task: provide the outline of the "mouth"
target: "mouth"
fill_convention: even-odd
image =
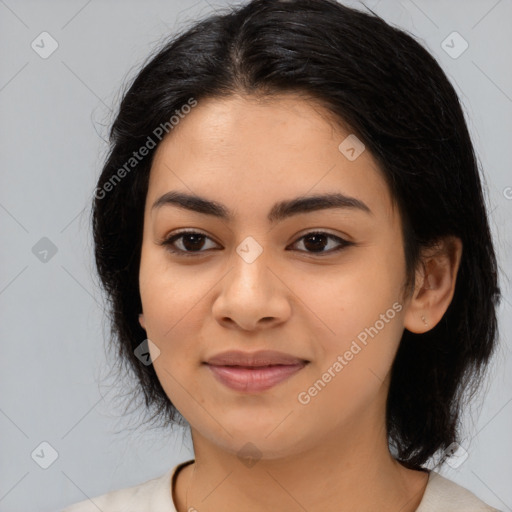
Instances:
[[[286,380],[296,374],[308,364],[306,360],[293,364],[257,365],[215,365],[206,363],[209,369],[217,380],[227,387],[238,392],[253,393],[258,393],[269,389]]]
[[[237,350],[231,350],[215,355],[204,362],[212,373],[216,380],[231,390],[246,393],[258,393],[271,388],[300,372],[310,361],[285,353],[272,350],[261,350],[253,352],[248,352]]]
[[[219,366],[232,366],[255,367],[260,367],[280,365],[294,365],[309,361],[283,352],[271,350],[261,350],[253,352],[248,352],[237,350],[231,350],[217,354],[205,361],[207,364]]]

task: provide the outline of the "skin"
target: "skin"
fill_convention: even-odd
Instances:
[[[415,288],[405,295],[405,261],[400,218],[381,172],[368,149],[352,162],[337,147],[351,133],[330,119],[321,107],[303,97],[290,94],[264,100],[246,96],[202,100],[159,145],[152,165],[146,204],[139,280],[143,311],[138,320],[160,352],[152,351],[154,368],[168,397],[190,424],[196,462],[179,471],[173,496],[178,512],[227,510],[261,511],[379,511],[410,512],[417,509],[427,485],[428,472],[406,469],[390,455],[386,436],[385,409],[391,367],[404,328],[420,333],[430,329],[440,320],[452,300],[462,247],[458,238],[442,241],[437,252],[426,253],[417,271]],[[244,350],[275,349],[311,361],[301,371],[267,391],[251,395],[233,391],[217,381],[202,361],[231,348]],[[371,214],[354,208],[329,209],[295,215],[271,226],[266,216],[274,203],[306,195],[339,192],[365,202]],[[298,394],[308,390],[366,328],[371,326],[397,302],[403,307],[306,406],[298,401]],[[234,212],[232,222],[169,205],[152,210],[153,202],[170,190],[193,193],[221,203]],[[160,242],[184,227],[207,235],[192,257],[173,255]],[[318,230],[355,243],[337,252],[338,240],[326,238],[321,255],[303,235]],[[238,255],[236,248],[250,235],[264,250],[251,264]],[[261,456],[253,466],[242,463],[237,454],[248,441],[257,447]],[[195,247],[181,238],[173,246],[193,253]]]

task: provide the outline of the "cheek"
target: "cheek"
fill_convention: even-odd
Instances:
[[[400,300],[401,268],[393,268],[389,261],[378,257],[375,251],[367,251],[367,255],[360,253],[354,259],[332,269],[329,273],[325,273],[321,279],[307,278],[301,282],[301,287],[293,289],[318,320],[325,338],[331,339],[334,346],[339,342],[355,336],[363,329],[372,325],[396,302]],[[396,310],[390,313],[395,316]]]
[[[304,291],[309,289],[306,304],[322,322],[314,322],[321,328],[314,332],[319,341],[315,344],[318,348],[317,353],[320,366],[315,369],[319,374],[336,363],[338,355],[344,358],[343,379],[338,379],[338,384],[332,387],[345,387],[342,381],[364,387],[368,378],[374,379],[384,378],[392,363],[403,331],[403,305],[400,301],[400,288],[402,281],[402,269],[400,265],[400,254],[391,254],[382,258],[378,255],[382,252],[375,249],[362,252],[352,261],[347,261],[346,265],[338,267],[321,286],[304,285]]]
[[[148,337],[159,349],[158,357],[153,360],[154,369],[165,392],[175,407],[188,418],[196,414],[200,416],[202,408],[198,405],[203,403],[204,399],[197,381],[197,374],[200,364],[200,355],[206,341],[200,338],[201,320],[208,312],[204,309],[206,302],[200,300],[208,290],[202,291],[200,282],[184,284],[183,280],[170,280],[166,278],[158,277],[148,283],[144,294],[141,289]]]
[[[153,361],[154,368],[159,380],[167,395],[178,409],[185,408],[191,392],[193,396],[201,396],[194,388],[195,376],[202,347],[200,338],[201,318],[205,318],[206,295],[211,287],[191,271],[183,270],[176,272],[169,268],[169,264],[162,264],[162,257],[154,256],[152,258],[147,256],[141,260],[140,291],[144,313],[147,337],[158,347],[159,353]]]
[[[191,269],[194,267],[180,267],[170,264],[169,258],[165,253],[165,249],[159,248],[143,248],[139,276],[139,287],[148,335],[151,334],[158,343],[166,344],[175,337],[174,334],[188,318],[197,315],[197,307],[208,292],[208,285]]]
[[[383,311],[384,316],[380,317],[380,312],[376,315],[362,308],[343,312],[338,322],[336,336],[324,335],[324,339],[316,339],[315,342],[323,345],[324,355],[314,363],[301,391],[300,404],[306,404],[305,410],[311,418],[325,417],[327,410],[329,417],[328,422],[333,425],[338,425],[347,421],[352,417],[367,410],[369,406],[381,392],[395,357],[401,334],[401,305],[395,302],[393,306],[375,311]]]

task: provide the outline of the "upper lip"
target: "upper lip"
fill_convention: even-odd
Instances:
[[[294,365],[306,363],[309,361],[285,353],[271,350],[262,350],[254,352],[247,352],[235,350],[220,353],[208,359],[206,363],[210,365],[223,366],[253,366],[286,365]]]

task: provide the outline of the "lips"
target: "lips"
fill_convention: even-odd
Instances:
[[[230,351],[224,352],[210,358],[206,363],[210,365],[221,366],[235,366],[258,367],[278,365],[297,365],[308,361],[285,353],[269,350],[261,350],[256,352]]]
[[[287,379],[301,370],[309,361],[281,352],[271,351],[260,351],[251,353],[239,351],[229,351],[217,355],[211,358],[205,363],[218,381],[233,390],[248,393],[257,393],[271,388]]]

